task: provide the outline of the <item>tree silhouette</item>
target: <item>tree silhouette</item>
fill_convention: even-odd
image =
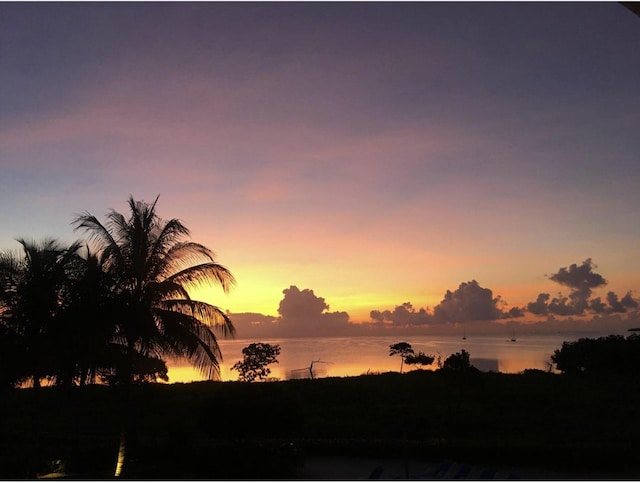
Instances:
[[[399,342],[389,346],[390,349],[389,356],[400,355],[401,361],[400,373],[402,373],[404,363],[407,356],[414,354],[414,351],[410,344],[406,342]]]
[[[445,360],[442,369],[451,371],[460,372],[464,372],[469,370],[473,367],[470,362],[470,354],[466,350],[462,349],[460,352],[452,354]]]
[[[239,380],[247,382],[251,382],[256,379],[263,380],[267,378],[271,372],[267,365],[274,363],[278,363],[277,357],[281,350],[278,344],[259,343],[252,343],[248,346],[242,349],[244,359],[235,363],[231,369],[239,371]]]
[[[231,321],[221,309],[208,303],[191,299],[188,289],[207,284],[219,284],[226,293],[235,283],[233,276],[226,268],[215,262],[214,253],[203,245],[182,240],[190,234],[188,230],[177,218],[166,221],[160,219],[155,209],[158,198],[151,205],[129,197],[130,214],[128,218],[112,209],[104,225],[89,213],[78,216],[73,222],[76,228],[86,230],[97,247],[100,263],[117,284],[115,288],[115,340],[125,348],[132,361],[135,353],[164,357],[186,358],[208,378],[219,378],[219,362],[222,358],[215,335],[232,336],[235,332]],[[132,368],[128,366],[126,378],[131,379],[133,375]]]
[[[215,336],[233,336],[235,332],[231,321],[220,308],[191,298],[188,289],[207,284],[218,284],[226,293],[236,282],[229,270],[215,261],[214,253],[203,245],[185,240],[190,231],[178,219],[162,220],[156,212],[157,197],[153,203],[137,202],[131,196],[128,201],[130,213],[126,216],[110,209],[105,225],[87,211],[73,220],[74,229],[86,231],[95,246],[99,263],[114,282],[113,305],[113,341],[120,347],[123,357],[116,378],[129,388],[133,383],[140,357],[153,360],[169,357],[186,359],[209,379],[219,378],[219,361],[223,359]],[[127,429],[122,434],[116,475],[121,475],[123,471]],[[130,430],[133,423],[130,411],[127,426]]]
[[[85,255],[77,257],[77,267],[71,281],[68,295],[69,301],[64,318],[65,324],[58,333],[59,345],[67,347],[66,356],[62,364],[63,371],[58,378],[58,384],[71,384],[75,381],[81,385],[94,382],[100,371],[112,371],[116,365],[118,350],[114,343],[115,315],[117,311],[116,282],[104,269],[98,256],[86,247]]]
[[[551,357],[552,361],[563,374],[575,375],[580,374],[640,376],[640,336],[632,334],[627,337],[612,334],[608,336],[595,339],[587,338],[581,338],[576,341],[568,342],[564,341],[561,349],[557,349]]]
[[[53,378],[59,373],[60,365],[65,349],[56,343],[60,329],[65,323],[65,311],[69,304],[69,292],[74,265],[80,244],[76,242],[67,248],[55,239],[46,239],[40,242],[21,239],[17,240],[22,246],[22,254],[6,251],[0,255],[0,277],[2,285],[0,292],[0,321],[13,336],[22,348],[23,356],[15,369],[21,376],[31,378],[34,388],[39,388],[43,377]]]
[[[426,366],[430,365],[435,361],[435,357],[426,354],[422,352],[418,352],[417,354],[410,354],[405,357],[405,363],[409,365],[417,365]]]

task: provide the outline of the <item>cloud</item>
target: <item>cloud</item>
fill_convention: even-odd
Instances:
[[[527,303],[527,310],[534,315],[580,316],[588,313],[599,314],[605,314],[624,313],[638,308],[638,303],[629,292],[621,299],[612,291],[607,292],[606,303],[599,297],[591,298],[593,289],[607,285],[607,280],[601,275],[592,270],[597,267],[589,257],[580,265],[573,264],[568,267],[563,267],[547,278],[571,289],[568,297],[560,293],[551,300],[548,293],[540,293],[535,302]]]
[[[627,308],[632,309],[636,309],[640,306],[639,305],[638,301],[632,297],[631,292],[630,290],[621,300],[622,305]]]
[[[619,299],[618,295],[613,292],[607,292],[607,301],[609,305],[608,313],[625,313],[629,310],[638,309],[638,301],[633,298],[630,291],[621,299]]]
[[[428,311],[423,308],[416,311],[410,302],[406,302],[399,306],[396,306],[393,311],[387,310],[383,311],[373,310],[370,314],[371,320],[379,324],[383,324],[388,323],[393,326],[401,326],[422,325],[432,323],[433,316]]]
[[[319,336],[331,334],[339,334],[350,328],[349,315],[345,312],[328,312],[329,307],[324,298],[316,296],[312,290],[308,289],[301,290],[293,285],[283,291],[284,296],[279,305],[278,312],[280,316],[278,320],[278,325],[286,335],[307,336]]]
[[[516,318],[523,317],[525,314],[525,309],[524,309],[520,307],[513,307],[504,315],[508,318]]]
[[[568,267],[561,267],[558,272],[550,276],[549,279],[567,287],[571,289],[568,299],[564,297],[553,299],[549,305],[549,310],[556,315],[582,315],[589,306],[589,300],[593,289],[607,284],[607,281],[599,274],[592,271],[596,267],[592,262],[591,257],[582,262],[580,266],[573,264]]]
[[[535,302],[529,302],[527,306],[527,310],[532,313],[536,315],[544,315],[548,314],[548,301],[551,295],[547,293],[542,293],[538,295],[538,296]]]
[[[491,321],[500,319],[520,317],[524,315],[524,308],[515,307],[505,311],[499,305],[507,305],[499,296],[493,297],[493,291],[480,286],[477,281],[473,280],[469,282],[462,282],[455,291],[447,290],[442,301],[435,307],[433,313],[426,309],[422,308],[416,311],[410,302],[406,302],[392,310],[373,310],[370,314],[371,319],[374,323],[395,326],[407,326],[482,321]]]
[[[570,265],[569,268],[564,267],[559,269],[559,271],[548,278],[562,285],[578,290],[589,288],[590,289],[605,285],[608,283],[601,275],[592,271],[593,268],[598,268],[592,262],[591,258],[588,258],[579,266],[575,264]]]
[[[462,284],[454,291],[447,290],[442,301],[434,309],[434,320],[441,323],[448,322],[462,322],[484,320],[494,320],[506,317],[505,313],[498,307],[498,303],[502,302],[499,296],[494,298],[491,290],[480,286],[477,281],[473,280]]]
[[[596,314],[602,314],[607,312],[607,305],[602,302],[600,297],[596,297],[596,298],[591,299],[589,303],[589,310]]]

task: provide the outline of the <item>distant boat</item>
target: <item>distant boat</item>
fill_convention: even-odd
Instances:
[[[515,342],[518,340],[515,337],[515,329],[513,329],[512,334],[512,336],[510,340],[511,342]]]
[[[466,329],[467,328],[463,327],[463,335],[462,340],[466,340],[467,339],[466,334]]]

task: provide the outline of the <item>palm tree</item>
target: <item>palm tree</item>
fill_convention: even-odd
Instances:
[[[191,298],[188,289],[207,284],[219,284],[226,294],[236,282],[228,269],[217,263],[213,252],[204,246],[184,239],[189,236],[189,230],[177,218],[164,221],[155,213],[158,196],[152,204],[136,201],[131,196],[128,201],[130,212],[128,217],[111,209],[104,224],[91,214],[86,212],[76,217],[73,222],[74,228],[86,230],[96,247],[100,264],[115,282],[114,341],[122,348],[123,358],[116,372],[126,388],[130,387],[142,361],[166,357],[187,359],[209,379],[219,379],[219,362],[222,358],[216,335],[234,336],[235,330],[229,317],[218,307]],[[125,429],[122,433],[116,476],[122,473],[125,457],[126,435],[133,425],[132,416],[129,412]],[[127,399],[131,397],[131,389],[125,389]],[[125,400],[126,407],[131,408],[130,400]]]
[[[76,242],[67,248],[54,239],[46,239],[40,242],[17,239],[23,250],[23,255],[4,251],[0,256],[0,278],[2,285],[0,292],[0,319],[3,325],[14,333],[20,340],[25,352],[19,371],[31,377],[35,388],[39,388],[42,377],[54,377],[57,371],[61,354],[60,347],[52,342],[63,321],[63,314],[68,300],[69,280],[80,244]]]
[[[107,221],[104,225],[94,216],[88,213],[77,216],[73,222],[76,229],[84,229],[89,233],[91,241],[96,243],[100,263],[117,284],[117,297],[119,306],[115,315],[115,339],[126,348],[130,359],[137,353],[147,356],[186,358],[209,379],[219,378],[219,362],[222,358],[215,334],[232,337],[235,333],[231,320],[220,308],[204,302],[191,299],[188,289],[207,284],[219,284],[226,294],[236,281],[227,268],[215,262],[214,253],[203,245],[183,240],[190,232],[177,218],[166,221],[159,219],[155,209],[158,198],[151,204],[134,200],[131,196],[128,201],[131,213],[128,218],[112,209],[107,216]],[[125,379],[131,379],[135,368],[129,367]]]
[[[76,257],[73,271],[69,281],[67,300],[62,314],[61,321],[54,336],[57,346],[65,349],[55,383],[70,385],[77,381],[81,385],[94,381],[100,370],[114,369],[113,342],[116,298],[115,293],[115,282],[103,268],[97,256],[86,247],[86,255]]]

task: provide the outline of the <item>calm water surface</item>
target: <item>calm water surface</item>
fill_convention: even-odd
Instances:
[[[443,361],[448,355],[464,349],[470,353],[472,364],[482,370],[490,370],[508,373],[517,373],[529,368],[547,370],[554,350],[561,347],[563,341],[574,339],[565,335],[526,335],[513,342],[508,337],[486,336],[472,336],[464,340],[460,337],[413,336],[406,338],[376,336],[366,337],[300,338],[271,339],[259,341],[281,345],[281,352],[278,364],[271,365],[271,376],[282,380],[309,376],[309,369],[312,361],[321,361],[313,363],[313,372],[316,377],[333,377],[356,376],[371,372],[400,371],[400,356],[389,357],[389,345],[405,340],[410,343],[416,352],[421,351],[434,356],[440,355]],[[255,340],[220,341],[224,360],[221,365],[222,381],[237,380],[238,372],[229,370],[231,366],[242,358],[242,349]],[[189,367],[169,364],[170,382],[188,382],[203,379],[198,373]]]

